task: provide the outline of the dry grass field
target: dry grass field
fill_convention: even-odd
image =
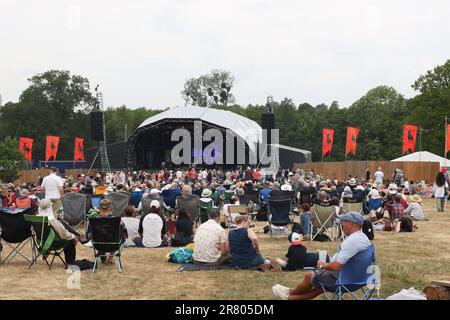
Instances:
[[[86,271],[81,272],[81,289],[67,289],[68,275],[61,262],[56,261],[50,272],[42,259],[29,270],[27,262],[16,258],[10,265],[0,267],[0,299],[172,299],[274,299],[271,288],[273,284],[278,283],[292,287],[304,276],[305,271],[280,273],[253,271],[211,271],[177,272],[178,265],[166,262],[165,255],[172,249],[168,248],[150,249],[127,248],[123,252],[123,273],[118,273],[117,268],[100,266],[98,272]],[[426,215],[431,221],[417,222],[418,230],[412,233],[397,233],[377,232],[374,240],[382,279],[381,296],[386,297],[405,288],[414,287],[421,291],[434,279],[450,279],[450,208],[446,208],[446,212],[438,214],[435,208],[434,200],[425,200]],[[259,234],[262,254],[267,257],[283,257],[288,247],[286,237],[282,236],[272,239],[267,235]],[[323,249],[331,253],[335,252],[339,244],[330,242],[305,242],[309,252]],[[77,259],[93,259],[91,249],[78,245]],[[5,245],[3,256],[9,252]],[[261,229],[263,223],[258,223],[257,229]]]

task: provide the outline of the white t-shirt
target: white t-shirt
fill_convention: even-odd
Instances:
[[[134,217],[122,217],[121,219],[124,224],[127,231],[128,237],[124,243],[125,247],[132,246],[134,246],[133,237],[138,234],[139,223],[139,219],[138,219]]]
[[[376,171],[378,172],[375,172],[374,176],[375,178],[375,182],[383,183],[381,182],[383,182],[384,174],[384,173],[380,171]]]
[[[161,233],[163,225],[163,221],[159,215],[152,213],[148,213],[144,218],[142,223],[143,233],[143,238],[142,242],[145,247],[156,247],[160,246],[162,241],[161,237]]]
[[[336,261],[341,264],[345,264],[354,256],[358,253],[365,250],[371,245],[370,241],[365,234],[361,231],[357,231],[348,236],[343,242],[340,246],[340,250],[334,255],[331,261]]]
[[[61,197],[60,190],[63,186],[63,182],[61,178],[54,173],[51,173],[51,174],[45,177],[44,178],[41,186],[45,189],[45,198],[48,199],[60,199]]]

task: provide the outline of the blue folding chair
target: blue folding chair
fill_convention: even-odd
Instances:
[[[91,199],[92,207],[98,209],[100,205],[100,201],[102,197],[100,196],[91,196]]]
[[[343,300],[343,295],[347,293],[355,300],[369,300],[375,291],[377,292],[377,299],[380,299],[379,290],[381,281],[379,273],[376,272],[378,268],[376,261],[375,248],[373,244],[365,250],[360,252],[351,258],[341,269],[335,286],[328,287],[321,283],[319,283],[328,300]],[[360,299],[354,293],[360,289],[363,295]],[[311,268],[304,268],[304,270],[313,270],[316,275],[318,276],[317,269]]]
[[[176,189],[167,189],[162,191],[161,195],[163,198],[165,204],[173,209],[175,209],[176,205],[176,199],[180,194],[181,196],[181,190],[178,188],[174,188]]]
[[[140,203],[144,193],[143,191],[134,191],[132,192],[131,193],[131,200],[135,208],[138,208],[139,204]]]

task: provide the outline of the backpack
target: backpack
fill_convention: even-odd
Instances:
[[[367,220],[364,220],[364,223],[362,227],[362,232],[367,236],[369,240],[373,240],[374,238],[374,232],[373,227],[371,222]]]
[[[173,263],[177,263],[179,264],[191,262],[193,261],[193,250],[183,247],[185,248],[178,248],[169,253],[168,257],[168,261]]]

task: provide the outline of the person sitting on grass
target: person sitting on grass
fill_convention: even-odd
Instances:
[[[288,239],[291,244],[286,255],[286,260],[280,259],[282,258],[277,258],[276,261],[281,267],[283,271],[291,271],[302,270],[305,265],[307,257],[307,250],[305,246],[303,246],[302,241],[303,238],[302,235],[294,232],[289,235]]]
[[[127,207],[126,207],[123,213],[121,220],[124,224],[127,231],[128,237],[124,244],[125,247],[130,247],[135,246],[133,239],[136,235],[138,235],[139,224],[140,220],[136,218],[136,211],[134,206],[129,206]]]
[[[320,283],[331,290],[335,289],[340,270],[349,261],[357,254],[365,250],[371,245],[370,241],[362,231],[364,220],[361,214],[354,212],[349,212],[341,216],[342,226],[344,231],[347,236],[341,244],[337,253],[331,258],[331,262],[327,263],[323,261],[317,261],[317,266],[320,270],[316,274],[312,272],[307,273],[303,280],[293,289],[278,284],[274,285],[272,289],[274,294],[283,300],[307,300],[312,299],[324,293]]]
[[[176,233],[174,237],[171,242],[171,246],[184,246],[188,244],[193,242],[194,233],[193,232],[193,221],[191,217],[185,208],[180,208],[177,213],[177,218],[175,223]]]
[[[411,202],[407,208],[404,212],[405,214],[409,214],[413,220],[420,221],[425,221],[429,220],[425,218],[423,210],[422,199],[419,195],[415,194],[410,196],[410,200]]]
[[[302,212],[300,216],[301,225],[302,225],[304,232],[303,236],[309,237],[310,235],[311,229],[310,231],[311,226],[311,222],[313,218],[313,213],[311,212],[311,208],[309,204],[304,202],[301,206],[301,210]]]
[[[139,247],[155,248],[160,247],[164,247],[168,246],[167,237],[167,233],[166,224],[163,218],[160,213],[160,202],[157,200],[152,200],[150,204],[149,212],[142,215],[140,221],[138,230],[138,234],[133,238],[133,242]]]
[[[195,246],[193,252],[193,259],[194,263],[216,266],[226,264],[230,261],[229,249],[227,243],[227,239],[225,231],[220,225],[220,209],[213,207],[208,214],[209,220],[199,226],[196,231],[194,238]]]
[[[228,241],[233,265],[239,268],[245,269],[258,267],[265,270],[281,271],[281,267],[276,261],[272,261],[269,259],[265,259],[261,254],[259,246],[259,242],[255,232],[249,228],[250,222],[248,215],[240,215],[235,218],[236,229],[230,230],[228,237]]]

